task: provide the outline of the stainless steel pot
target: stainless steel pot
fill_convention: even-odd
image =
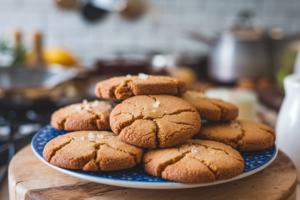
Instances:
[[[222,33],[218,38],[214,39],[208,38],[199,33],[191,32],[190,35],[193,39],[203,42],[212,47],[210,55],[210,63],[208,71],[208,75],[213,79],[225,83],[229,83],[234,82],[243,77],[254,78],[265,76],[274,76],[276,57],[281,47],[293,40],[300,37],[300,33],[287,37],[283,37],[282,31],[279,29],[273,29],[266,32],[261,25],[259,20],[254,18],[252,13],[248,11],[244,11],[238,15],[235,23],[228,29],[222,32]]]
[[[242,77],[256,78],[262,76],[272,76],[273,72],[272,67],[272,60],[273,60],[271,51],[272,51],[267,41],[259,39],[247,39],[243,38],[239,39],[234,35],[228,32],[223,34],[219,40],[215,44],[212,49],[212,52],[210,58],[210,66],[208,69],[208,75],[212,78],[221,82],[233,82],[237,80]]]
[[[30,69],[26,68],[0,67],[0,107],[28,107],[36,105],[46,105],[57,100],[60,96],[63,90],[63,85],[72,79],[76,77],[78,73],[72,69],[68,70],[64,69],[47,69],[43,68],[39,69],[35,68]]]

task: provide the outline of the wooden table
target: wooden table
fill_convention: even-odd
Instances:
[[[206,199],[210,200],[225,199],[262,199],[266,200],[273,199],[279,200],[283,199],[296,200],[297,173],[294,165],[288,157],[281,152],[279,152],[277,157],[273,163],[265,169],[249,177],[235,181],[214,186],[189,189],[165,190],[157,190],[135,189],[112,186],[86,181],[58,172],[41,162],[33,153],[30,146],[27,146],[15,155],[10,164],[9,171],[9,191],[11,200],[50,199],[54,200],[63,199],[90,199],[88,200],[104,199],[108,200],[113,199],[128,199],[132,200],[151,199],[169,199],[173,200],[180,199]]]

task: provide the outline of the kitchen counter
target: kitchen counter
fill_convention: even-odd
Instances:
[[[33,153],[29,145],[15,155],[10,164],[9,171],[9,187],[11,200],[32,199],[70,199],[74,198],[79,199],[150,199],[170,199],[174,200],[179,199],[208,199],[212,200],[217,199],[266,199],[295,200],[297,191],[297,173],[294,165],[288,157],[284,153],[280,152],[274,162],[269,166],[263,170],[249,177],[235,181],[218,185],[206,187],[189,189],[169,190],[148,190],[125,188],[106,185],[83,180],[64,174],[53,169],[41,162]]]

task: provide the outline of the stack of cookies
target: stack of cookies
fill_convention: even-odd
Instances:
[[[96,96],[102,99],[118,99],[123,101],[119,103],[112,101],[96,100],[92,102],[83,101],[83,103],[71,105],[60,109],[52,115],[51,124],[55,129],[74,131],[55,138],[46,144],[43,154],[46,161],[56,166],[71,169],[81,169],[87,171],[109,171],[130,168],[141,163],[147,173],[170,180],[188,183],[204,183],[231,178],[242,173],[244,169],[244,160],[238,151],[251,151],[260,150],[271,147],[275,140],[275,133],[270,127],[256,122],[244,120],[236,120],[238,113],[238,107],[221,100],[209,98],[199,92],[186,91],[186,84],[182,81],[169,77],[140,74],[136,76],[116,77],[97,83],[95,90]],[[109,129],[113,131],[103,131]]]

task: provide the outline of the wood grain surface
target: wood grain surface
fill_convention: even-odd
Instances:
[[[164,190],[153,190],[125,188],[90,182],[73,177],[54,170],[40,161],[33,153],[29,145],[15,155],[11,162],[9,170],[9,191],[11,200],[51,199],[53,200],[64,199],[68,200],[75,199],[87,199],[91,200],[104,199],[108,200],[113,199],[129,199],[133,200],[148,199],[168,199],[172,200],[183,199],[206,199],[210,200],[225,199],[231,199],[235,200],[242,199],[252,199],[281,200],[285,199],[292,200],[296,200],[297,174],[295,167],[289,158],[280,151],[277,157],[273,163],[265,169],[249,177],[232,182],[207,187],[188,189]]]

